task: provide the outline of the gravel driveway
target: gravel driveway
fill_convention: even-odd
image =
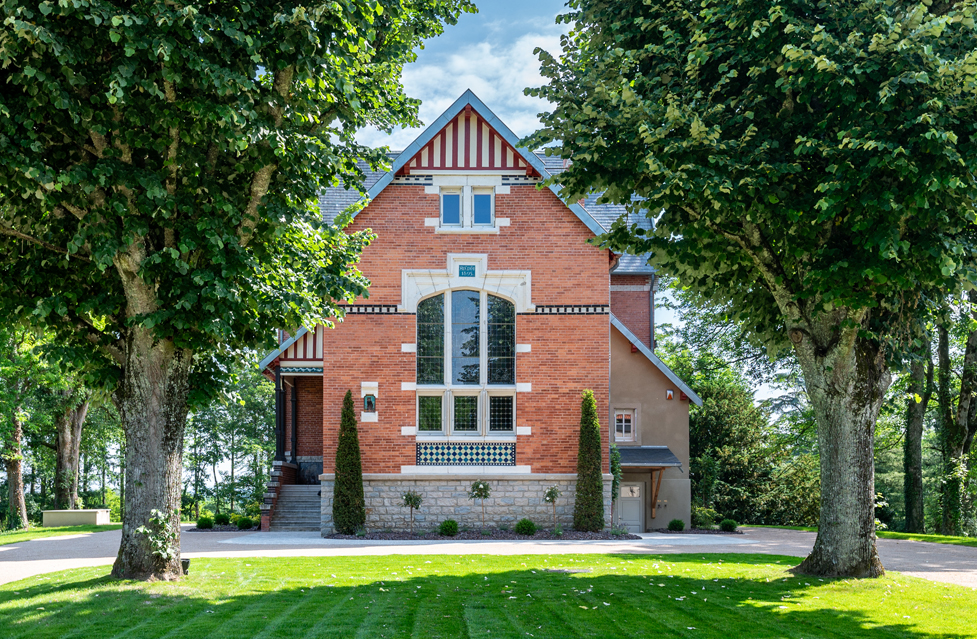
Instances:
[[[483,554],[630,553],[653,554],[696,553],[753,553],[806,556],[814,544],[816,533],[763,528],[743,528],[745,535],[678,535],[644,534],[640,540],[594,541],[408,541],[324,540],[316,533],[208,533],[184,532],[182,536],[182,557],[333,556],[407,554]],[[78,567],[108,565],[114,561],[121,533],[116,531],[47,538],[0,547],[0,585],[35,575]],[[878,548],[883,564],[889,570],[937,581],[977,588],[977,548],[920,542],[879,539]]]

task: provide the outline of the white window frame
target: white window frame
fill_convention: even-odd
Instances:
[[[478,233],[499,234],[499,226],[505,226],[509,224],[509,218],[501,219],[496,216],[496,200],[500,189],[493,186],[471,185],[456,186],[452,185],[436,187],[439,194],[439,219],[431,221],[437,223],[436,233]],[[487,224],[474,224],[474,194],[485,195],[490,195],[491,207],[491,221]],[[445,224],[444,219],[444,198],[445,194],[460,194],[460,224]]]
[[[439,223],[441,227],[453,229],[460,229],[466,227],[465,203],[465,199],[464,187],[441,187],[439,197]],[[444,221],[444,195],[459,195],[459,222],[456,224],[449,224]]]
[[[615,443],[638,443],[637,426],[637,409],[628,407],[620,407],[614,409],[612,422],[614,426],[614,439]],[[630,438],[625,438],[618,433],[618,415],[624,415],[626,414],[631,416],[631,433]]]
[[[474,228],[495,228],[495,223],[496,219],[495,212],[495,189],[492,187],[477,187],[465,187],[471,190],[471,195],[470,199],[471,205],[471,226]],[[490,195],[490,219],[488,223],[479,224],[475,223],[474,216],[474,199],[475,195]]]
[[[416,384],[416,397],[442,395],[442,429],[438,431],[420,431],[420,399],[415,399],[416,439],[458,441],[475,440],[482,441],[515,440],[517,427],[516,384],[488,385],[488,356],[487,352],[488,334],[488,295],[493,295],[515,305],[513,300],[484,290],[462,287],[438,292],[445,295],[444,312],[444,379],[449,383],[437,384]],[[451,294],[457,291],[478,292],[480,306],[479,321],[479,383],[470,385],[454,384],[449,381],[453,379],[452,363]],[[455,431],[454,426],[454,395],[474,395],[478,397],[478,431]],[[489,406],[491,396],[513,396],[513,427],[511,431],[490,431]],[[514,372],[513,379],[516,379],[516,357],[513,361]]]

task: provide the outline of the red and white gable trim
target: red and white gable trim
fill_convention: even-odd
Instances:
[[[468,104],[461,113],[452,119],[402,167],[401,173],[440,171],[497,171],[520,172],[530,175],[539,175],[524,159],[521,154],[476,111]]]

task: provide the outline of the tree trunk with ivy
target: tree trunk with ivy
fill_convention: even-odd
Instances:
[[[853,318],[843,309],[820,315],[816,320],[797,323],[787,331],[803,373],[808,394],[817,420],[822,499],[817,538],[812,552],[796,570],[800,572],[828,576],[875,577],[883,575],[884,571],[876,550],[874,462],[874,428],[883,399],[891,380],[883,350],[878,343],[859,336],[869,312],[856,313]]]
[[[188,350],[178,348],[169,340],[155,340],[148,329],[133,327],[127,336],[124,375],[116,396],[126,440],[125,503],[121,544],[112,572],[116,578],[174,580],[182,575],[179,548],[183,437],[187,414],[188,384],[192,355]],[[176,536],[176,551],[170,560],[163,560],[151,550],[148,539],[136,529],[148,526],[154,509],[165,513]]]

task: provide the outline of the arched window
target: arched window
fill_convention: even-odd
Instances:
[[[514,433],[515,387],[515,305],[510,301],[483,291],[455,290],[422,300],[417,306],[417,345],[418,429],[419,433],[467,436]]]

